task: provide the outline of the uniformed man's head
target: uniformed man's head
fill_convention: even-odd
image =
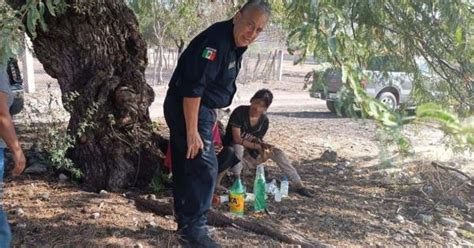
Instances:
[[[266,1],[262,0],[249,0],[235,15],[233,19],[234,27],[234,31],[233,29],[235,43],[237,47],[245,47],[254,42],[258,35],[262,32],[266,25],[271,13],[271,9],[269,5]]]

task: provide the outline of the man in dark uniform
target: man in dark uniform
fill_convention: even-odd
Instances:
[[[178,230],[184,243],[194,247],[215,247],[219,246],[209,237],[206,225],[206,215],[211,204],[218,168],[211,132],[216,116],[213,109],[222,108],[230,105],[236,90],[235,80],[240,69],[242,56],[248,45],[254,41],[266,25],[270,14],[270,6],[263,0],[250,0],[239,10],[231,20],[214,24],[194,38],[179,59],[178,65],[173,74],[164,104],[164,112],[167,124],[170,129],[170,141],[172,153],[172,168],[174,184],[174,204],[178,225]]]

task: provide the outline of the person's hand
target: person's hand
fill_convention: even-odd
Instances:
[[[257,160],[259,165],[260,164],[261,164],[265,162],[270,158],[271,154],[271,149],[262,149],[261,151],[260,149],[259,158]]]
[[[219,154],[222,150],[223,148],[222,144],[219,144],[215,143],[214,146],[216,155],[217,154]]]
[[[254,143],[254,150],[258,150],[260,153],[263,149],[263,148],[261,144],[259,143]]]
[[[19,176],[23,171],[25,169],[26,163],[26,159],[23,152],[21,148],[17,150],[12,152],[13,156],[14,164],[14,168],[12,172],[12,176],[15,177]]]
[[[273,145],[266,143],[261,143],[262,149],[267,150],[271,150],[275,147]]]
[[[186,158],[189,159],[194,159],[197,155],[204,147],[203,141],[202,141],[201,137],[198,132],[192,132],[187,134],[187,153]]]

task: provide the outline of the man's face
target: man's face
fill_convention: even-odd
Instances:
[[[257,99],[251,100],[250,111],[252,114],[260,115],[264,114],[267,110],[268,108],[265,103],[265,101]]]
[[[268,16],[258,9],[254,8],[255,9],[249,9],[242,12],[239,11],[233,18],[234,28],[233,32],[234,34],[234,39],[237,47],[245,47],[253,43],[260,33],[262,32],[266,25],[268,20]]]

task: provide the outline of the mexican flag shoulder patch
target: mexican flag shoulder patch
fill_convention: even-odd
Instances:
[[[207,47],[203,50],[202,57],[211,61],[214,61],[216,59],[217,55],[217,50],[213,48]]]

